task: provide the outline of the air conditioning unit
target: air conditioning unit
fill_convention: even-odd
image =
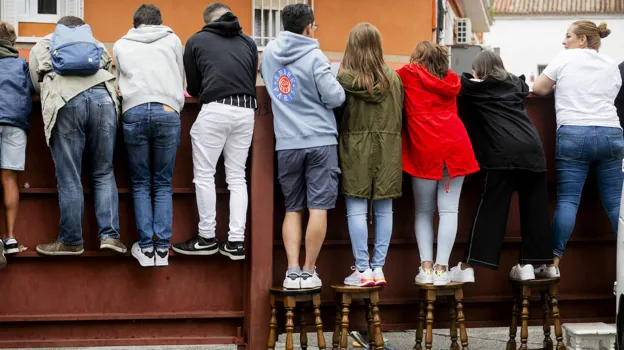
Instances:
[[[470,18],[461,18],[457,20],[457,44],[472,44],[472,26]]]

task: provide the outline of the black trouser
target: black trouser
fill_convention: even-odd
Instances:
[[[523,170],[491,170],[485,172],[484,188],[471,231],[465,253],[465,263],[472,264],[493,269],[498,268],[500,256],[505,234],[512,195],[514,191],[518,191],[522,239],[519,264],[551,264],[553,259],[552,247],[553,243],[553,237],[548,208],[548,198],[546,178],[546,172],[535,172]]]

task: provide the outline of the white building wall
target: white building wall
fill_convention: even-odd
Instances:
[[[508,71],[516,75],[526,74],[528,83],[532,74],[537,77],[537,65],[547,65],[558,53],[564,49],[562,43],[569,25],[580,18],[569,17],[561,18],[536,18],[530,19],[497,17],[489,33],[485,33],[485,44],[493,48],[500,47],[500,54]],[[599,18],[595,17],[585,18],[598,23],[605,21],[612,32],[610,36],[602,41],[601,53],[608,55],[618,62],[624,61],[624,15],[617,18]]]

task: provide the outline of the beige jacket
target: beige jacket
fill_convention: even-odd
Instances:
[[[101,65],[103,68],[97,74],[90,76],[62,76],[52,72],[52,68],[50,52],[50,39],[53,34],[49,34],[37,43],[32,49],[30,53],[29,66],[31,78],[36,89],[40,93],[46,141],[49,147],[50,138],[56,121],[59,110],[70,100],[79,94],[98,84],[104,83],[111,96],[116,107],[118,119],[120,114],[120,102],[115,83],[115,77],[112,73],[112,58],[105,48],[101,58]],[[104,44],[100,44],[104,49]],[[40,83],[40,77],[43,77]]]

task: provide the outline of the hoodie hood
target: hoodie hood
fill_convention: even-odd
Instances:
[[[353,73],[347,70],[343,70],[338,76],[338,80],[348,94],[356,97],[362,100],[373,103],[380,103],[384,101],[391,92],[389,86],[387,90],[382,92],[379,82],[374,85],[372,94],[365,88],[358,85],[354,85],[354,81],[355,77]],[[384,68],[384,73],[390,82],[391,77],[390,75],[391,71],[386,65]]]
[[[173,33],[173,30],[167,26],[161,25],[141,25],[137,28],[130,29],[128,33],[122,38],[128,40],[138,42],[147,43],[151,43],[159,40]]]
[[[239,22],[238,17],[231,12],[227,12],[221,17],[215,21],[205,25],[202,29],[202,31],[214,33],[226,37],[233,37],[242,34],[242,28]]]
[[[425,68],[416,64],[411,64],[406,67],[407,71],[420,79],[426,90],[430,91],[430,92],[447,98],[451,98],[457,96],[461,88],[461,80],[457,74],[455,74],[450,68],[448,73],[444,79],[441,79],[433,75]]]
[[[463,73],[461,80],[461,95],[468,97],[476,101],[494,101],[492,100],[515,102],[521,102],[529,95],[529,88],[525,81],[525,75],[518,77],[510,73],[505,80],[499,80],[492,77],[486,77],[483,81],[474,80],[474,77],[468,73]]]
[[[19,52],[10,42],[6,40],[0,40],[0,59],[5,58],[15,58],[19,57]]]
[[[282,31],[274,41],[271,50],[272,54],[282,66],[288,65],[298,60],[306,55],[310,52],[316,49],[319,49],[319,44],[317,40],[287,31]]]

